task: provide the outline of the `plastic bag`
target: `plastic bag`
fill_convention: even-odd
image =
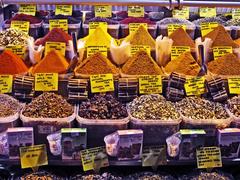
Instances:
[[[209,61],[211,60],[209,54],[210,50],[212,46],[213,41],[211,39],[207,38],[206,37],[204,41],[202,41],[201,37],[200,37],[196,39],[195,42],[195,44],[197,50],[199,45],[203,45],[204,47],[204,56],[205,62],[207,65],[208,61]],[[201,58],[200,57],[198,49],[196,52],[197,54],[197,59]]]
[[[36,64],[36,63],[40,62],[44,49],[44,46],[40,45],[38,46],[36,50],[35,49],[34,40],[33,38],[29,38],[27,42],[28,43],[29,55],[30,61],[32,64]]]
[[[81,63],[83,61],[85,48],[85,41],[81,40],[79,40],[78,43],[78,47],[79,59],[79,63]]]

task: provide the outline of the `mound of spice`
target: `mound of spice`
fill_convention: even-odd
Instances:
[[[68,44],[69,39],[70,40],[72,40],[72,37],[64,31],[62,29],[58,28],[55,28],[53,29],[49,32],[42,38],[36,40],[35,45],[45,45],[46,42],[63,42],[67,44]]]
[[[156,44],[155,41],[149,33],[147,29],[146,30],[144,26],[140,26],[137,31],[132,34],[131,34],[127,37],[126,37],[125,41],[128,42],[132,45],[139,45],[150,46],[151,49],[155,49]]]
[[[178,179],[179,180],[234,180],[233,176],[230,174],[224,172],[218,171],[216,172],[192,172],[188,174],[180,176]]]
[[[187,97],[182,100],[178,102],[176,102],[176,107],[179,109],[183,116],[194,119],[225,119],[229,117],[229,116],[224,108],[225,107],[221,104],[216,102],[212,102],[205,99],[203,99],[199,97]]]
[[[189,36],[183,28],[179,28],[173,32],[169,37],[169,38],[173,40],[173,46],[188,46],[192,48],[195,48],[195,44],[191,37]]]
[[[74,113],[74,109],[72,105],[71,105],[61,96],[54,93],[45,92],[39,96],[33,99],[31,103],[26,105],[24,108],[23,113],[24,116],[34,118],[65,118],[70,116]]]
[[[87,58],[77,67],[76,66],[75,72],[77,73],[89,75],[98,74],[107,74],[105,73],[118,74],[119,72],[119,71],[116,66],[112,64],[110,60],[101,53],[99,52],[98,52]]]
[[[33,67],[32,72],[33,74],[38,73],[57,73],[62,74],[66,73],[67,67],[68,69],[69,64],[65,58],[60,52],[56,50],[53,50],[49,52],[38,64]]]
[[[107,94],[108,95],[103,95],[99,94],[101,95],[96,95],[92,98],[87,100],[86,102],[82,102],[82,103],[79,108],[79,116],[83,118],[92,119],[122,119],[127,117],[128,115],[126,108],[126,107],[114,98],[113,95]]]
[[[222,25],[217,26],[219,27],[213,28],[215,29],[203,37],[203,40],[205,40],[205,38],[210,38],[213,42],[212,46],[214,47],[215,46],[232,46],[233,48],[237,48],[240,46],[234,42],[231,37]]]
[[[165,173],[161,173],[160,171],[160,173],[146,172],[142,172],[138,173],[132,174],[124,178],[126,180],[137,180],[135,179],[140,180],[177,180],[174,177]]]
[[[238,97],[234,97],[229,100],[228,101],[228,108],[232,114],[233,113],[236,117],[240,117],[240,98]]]
[[[240,46],[240,38],[239,38],[234,41],[234,42]]]
[[[1,119],[3,117],[7,117],[15,114],[19,112],[20,112],[21,108],[21,106],[19,102],[19,101],[8,95],[2,94],[0,94],[0,115]]]
[[[207,66],[209,71],[215,74],[222,75],[240,75],[240,70],[239,72],[240,66],[240,59],[236,58],[238,57],[231,53],[229,53],[215,60],[209,62]]]
[[[6,21],[6,24],[10,24],[12,20],[13,21],[27,21],[31,23],[29,24],[36,24],[41,23],[41,20],[34,16],[25,14],[16,14],[15,16],[10,19]]]
[[[108,18],[96,17],[93,18],[84,22],[84,24],[89,24],[89,22],[105,22],[110,25],[114,25],[119,24],[119,22]]]
[[[186,52],[182,54],[175,60],[175,59],[170,61],[166,66],[165,69],[166,72],[170,73],[174,72],[186,75],[195,76],[197,76],[200,71],[201,67],[199,65],[195,60],[191,54],[190,52]]]
[[[189,26],[194,26],[194,24],[189,21],[184,19],[174,18],[165,18],[160,21],[156,23],[160,24],[158,25],[162,25],[175,24],[183,24]]]
[[[123,19],[125,20],[120,21],[120,24],[124,24],[137,23],[144,23],[151,24],[155,24],[155,22],[150,20],[151,19],[144,18],[130,17],[128,18]]]
[[[170,101],[166,101],[166,99],[162,96],[157,94],[154,94],[150,95],[144,95],[136,98],[131,102],[129,104],[129,109],[132,116],[139,119],[146,120],[172,120],[177,119],[181,116],[180,115],[176,110],[174,106]]]
[[[144,51],[138,51],[138,52],[128,59],[126,63],[124,64],[122,68],[122,72],[125,74],[132,75],[159,75],[163,74],[162,70],[161,69],[151,57]]]
[[[100,175],[101,174],[97,174],[81,175],[79,174],[74,176],[69,179],[74,180],[121,180],[124,178],[117,176],[115,176],[110,173],[104,172],[106,173],[104,173]]]
[[[20,178],[19,179],[17,178],[16,180],[63,180],[66,178],[60,177],[58,176],[48,172],[44,171],[39,171],[41,172],[29,173],[31,174],[26,174]]]
[[[0,55],[0,74],[10,74],[12,75],[26,73],[28,70],[27,66],[24,63],[20,57],[15,54],[11,51],[7,50],[3,50],[5,51],[1,54]]]
[[[13,29],[11,28],[4,31],[1,31],[0,34],[0,46],[5,46],[3,47],[10,45],[27,45],[27,40],[29,37],[27,34],[19,30]]]
[[[213,22],[217,22],[219,24],[223,25],[226,21],[226,19],[222,17],[209,17],[205,18],[201,18],[194,21],[193,22],[194,24],[200,26],[201,23]]]
[[[50,18],[53,19],[67,19],[68,20],[68,24],[77,24],[81,22],[81,20],[70,16],[60,15],[56,15]],[[49,24],[49,20],[51,19],[47,19],[43,21],[45,22],[43,23],[45,23]]]

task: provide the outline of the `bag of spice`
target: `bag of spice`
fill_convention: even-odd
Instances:
[[[238,96],[234,97],[232,99],[228,100],[227,107],[227,109],[226,109],[228,113],[233,119],[231,127],[240,128],[240,97]]]

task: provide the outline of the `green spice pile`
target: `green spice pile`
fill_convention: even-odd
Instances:
[[[0,46],[5,46],[3,47],[10,45],[27,45],[27,40],[29,37],[27,34],[21,31],[15,29],[11,29],[11,28],[4,31],[0,32]]]
[[[180,116],[178,112],[176,110],[174,106],[170,101],[166,101],[166,99],[162,96],[157,94],[154,94],[150,95],[144,95],[136,98],[130,103],[129,104],[129,109],[132,116],[139,119],[146,120],[161,120],[178,119]]]
[[[19,101],[8,95],[2,94],[0,94],[0,117],[7,117],[15,114],[21,110],[21,106],[19,102]]]
[[[225,119],[229,117],[227,113],[222,104],[216,102],[212,102],[205,99],[203,99],[199,97],[188,97],[178,102],[176,102],[176,107],[179,109],[183,116],[194,119]]]
[[[23,113],[24,116],[34,118],[64,118],[68,117],[72,115],[74,111],[74,108],[61,96],[54,93],[43,93],[43,94],[39,96],[32,100],[32,102],[25,107]]]

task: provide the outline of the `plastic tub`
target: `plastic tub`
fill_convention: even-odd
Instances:
[[[19,124],[19,113],[17,113],[11,116],[5,117],[0,117],[0,132],[4,132],[5,131],[9,128],[17,127]]]

